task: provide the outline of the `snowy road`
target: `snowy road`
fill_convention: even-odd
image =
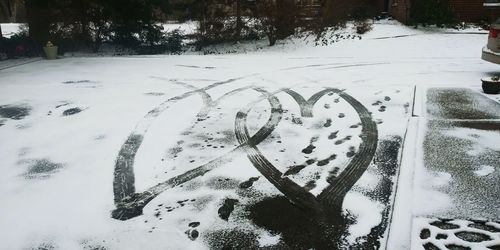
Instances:
[[[481,61],[479,55],[486,37],[475,34],[449,34],[415,30],[392,23],[381,23],[362,40],[343,41],[329,47],[316,47],[296,42],[245,54],[196,55],[107,58],[69,58],[53,61],[39,61],[0,70],[0,201],[0,249],[258,249],[373,249],[432,249],[431,243],[440,247],[469,246],[486,249],[500,244],[499,205],[495,190],[499,189],[499,151],[496,138],[500,137],[498,96],[486,96],[480,92],[479,78],[498,73],[497,66]]]

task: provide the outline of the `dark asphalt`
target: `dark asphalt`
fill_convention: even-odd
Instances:
[[[448,184],[437,188],[441,192],[445,193],[451,197],[454,208],[439,215],[448,218],[464,218],[475,219],[480,218],[497,219],[500,212],[500,200],[498,195],[500,188],[500,153],[494,145],[484,145],[485,139],[492,138],[500,138],[500,104],[471,89],[432,88],[428,90],[427,95],[428,114],[431,119],[428,122],[424,145],[424,166],[433,173],[448,174],[451,178]],[[483,176],[474,173],[484,166],[493,168],[493,172]]]

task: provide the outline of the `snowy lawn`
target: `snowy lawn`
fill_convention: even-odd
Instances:
[[[461,245],[468,244],[481,249],[500,245],[498,198],[493,192],[499,188],[498,136],[498,96],[485,96],[480,91],[480,77],[499,73],[498,66],[480,60],[480,52],[487,39],[485,35],[419,31],[391,22],[382,22],[360,40],[345,40],[330,46],[315,47],[298,40],[244,54],[195,55],[136,57],[69,58],[52,61],[39,61],[0,70],[0,223],[0,249],[217,249],[225,247],[237,249],[311,249],[354,248],[422,249],[447,226],[424,230],[428,225],[444,219],[450,230],[445,241],[434,244]],[[441,104],[452,99],[438,95],[443,88],[458,89],[456,93],[475,107],[463,116],[450,117],[454,105]],[[436,154],[451,157],[458,165],[467,164],[461,172],[437,158]],[[445,140],[457,143],[456,150],[437,151]],[[468,201],[474,194],[474,182],[488,190]],[[469,117],[478,110],[486,114],[481,117]],[[471,226],[466,221],[484,219]],[[477,125],[476,118],[487,125]]]
[[[16,23],[0,23],[3,36],[8,38],[15,34],[20,32],[22,29],[22,25],[24,24]]]

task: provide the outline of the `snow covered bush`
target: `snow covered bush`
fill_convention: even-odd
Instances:
[[[356,33],[360,35],[364,34],[369,31],[372,30],[372,21],[368,19],[364,19],[366,20],[360,20],[354,21],[354,27],[356,31]]]
[[[174,29],[176,30],[171,31],[166,34],[165,39],[166,51],[171,53],[174,54],[179,54],[183,51],[184,45],[184,37],[183,32],[178,29]]]
[[[153,44],[149,44],[138,46],[135,50],[136,53],[141,54],[162,54],[166,52],[173,54],[180,54],[184,49],[184,34],[178,29],[176,29],[166,33],[162,33],[159,41]]]
[[[216,44],[258,39],[262,35],[257,24],[252,16],[255,4],[253,1],[238,1],[238,5],[235,5],[236,11],[233,9],[232,5],[222,4],[218,1],[214,0],[208,0],[204,1],[199,1],[196,3],[195,14],[196,19],[198,22],[198,28],[196,33],[194,36],[196,49],[199,50],[204,47]]]
[[[260,29],[263,33],[265,33],[269,41],[269,45],[273,47],[277,40],[286,38],[294,34],[296,28],[298,23],[297,21],[298,9],[294,0],[263,0],[261,1],[256,1],[256,9],[255,16],[258,21]]]

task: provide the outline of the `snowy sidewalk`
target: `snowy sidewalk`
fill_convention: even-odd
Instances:
[[[460,88],[428,88],[427,93],[427,127],[423,141],[423,165],[415,167],[415,204],[413,224],[412,242],[416,245],[421,244],[426,249],[451,249],[455,248],[472,249],[494,249],[500,247],[500,200],[498,194],[500,187],[500,173],[497,168],[500,164],[500,103],[489,98],[499,98],[495,95],[485,95],[476,90]]]
[[[29,63],[30,63],[42,60],[42,58],[24,58],[20,59],[14,59],[4,60],[0,60],[0,70],[2,70],[10,68],[15,67]]]

